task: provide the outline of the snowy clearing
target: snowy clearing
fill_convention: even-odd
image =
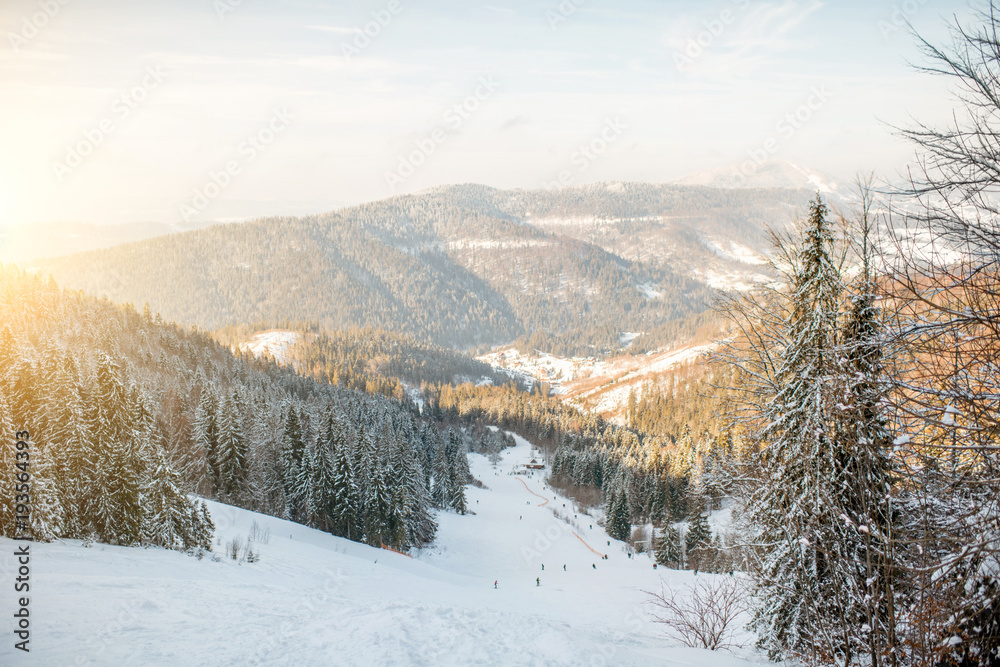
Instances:
[[[539,380],[548,383],[553,394],[582,408],[594,410],[606,418],[619,423],[622,419],[622,411],[632,390],[640,390],[643,385],[660,374],[684,364],[695,362],[718,347],[713,343],[694,346],[687,346],[638,355],[624,355],[605,360],[588,357],[563,358],[544,353],[525,355],[510,347],[498,349],[476,358],[531,384]],[[631,344],[640,333],[621,333],[621,340]]]
[[[269,330],[254,334],[249,340],[239,345],[240,351],[248,351],[257,356],[271,356],[278,363],[283,365],[289,363],[288,352],[299,340],[301,336],[297,332],[285,330]]]
[[[613,540],[584,513],[573,517],[572,503],[546,488],[541,477],[512,476],[508,471],[531,454],[530,444],[518,437],[518,447],[506,450],[496,470],[480,455],[469,455],[473,472],[489,489],[467,488],[472,515],[439,514],[440,529],[436,544],[410,557],[354,543],[296,524],[211,502],[217,529],[217,562],[170,551],[83,544],[75,539],[31,546],[31,657],[12,650],[12,596],[2,596],[5,639],[0,650],[3,665],[121,664],[544,665],[703,665],[729,667],[766,663],[748,648],[738,656],[678,646],[649,617],[642,589],[659,590],[661,576],[669,583],[682,586],[695,580],[693,573],[654,569],[645,554],[629,560],[623,544]],[[247,536],[254,521],[271,533],[257,563],[239,563],[222,557],[224,545],[236,535]],[[14,541],[0,537],[3,579],[8,582],[14,567]],[[572,527],[554,516],[554,510],[570,518]],[[590,550],[609,554],[603,561]]]

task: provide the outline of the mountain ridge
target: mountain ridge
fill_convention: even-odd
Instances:
[[[811,193],[804,190],[719,190],[698,186],[618,182],[585,185],[557,190],[503,190],[479,184],[447,185],[305,217],[275,217],[221,225],[33,263],[34,267],[51,273],[61,283],[121,302],[146,303],[166,318],[211,330],[234,324],[259,324],[261,329],[314,322],[327,331],[357,326],[399,331],[424,341],[455,348],[477,348],[510,342],[524,335],[545,334],[566,352],[591,353],[618,349],[622,331],[681,330],[711,307],[716,289],[739,289],[767,279],[767,225],[788,222],[807,205]]]

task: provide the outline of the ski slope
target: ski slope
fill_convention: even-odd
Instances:
[[[475,515],[438,514],[440,529],[435,545],[410,557],[358,544],[289,522],[215,503],[209,504],[217,527],[217,560],[158,549],[124,548],[69,540],[31,546],[31,654],[13,650],[13,541],[0,537],[0,571],[2,575],[0,661],[1,665],[233,665],[237,664],[360,665],[654,665],[733,667],[766,662],[747,649],[741,657],[680,646],[649,618],[642,589],[659,589],[661,576],[673,584],[693,581],[693,573],[652,569],[652,561],[641,555],[629,560],[623,544],[610,539],[586,514],[573,517],[572,503],[546,488],[540,472],[531,477],[510,475],[511,470],[531,457],[530,445],[520,437],[495,469],[481,455],[469,455],[473,474],[489,488],[468,487],[468,502]],[[268,543],[260,545],[260,561],[242,564],[221,556],[227,540],[248,534],[252,521],[271,531]],[[554,511],[569,517],[572,526],[556,518]]]

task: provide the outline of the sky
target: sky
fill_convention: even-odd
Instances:
[[[58,221],[101,223],[231,220],[268,215],[300,215],[453,183],[482,183],[497,187],[540,188],[603,181],[666,182],[693,172],[751,159],[786,159],[843,179],[871,169],[891,179],[913,156],[913,148],[893,133],[893,127],[946,121],[955,102],[946,80],[916,71],[921,58],[905,22],[934,44],[948,41],[947,21],[970,17],[967,2],[956,0],[556,0],[536,2],[409,0],[334,2],[318,0],[2,0],[0,9],[0,225]]]

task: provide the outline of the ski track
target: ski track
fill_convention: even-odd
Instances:
[[[526,476],[553,501],[540,508],[524,478],[508,473],[530,454],[531,445],[518,436],[516,448],[505,450],[496,470],[481,455],[469,455],[472,472],[488,488],[467,488],[470,514],[437,513],[440,526],[435,545],[413,553],[413,558],[351,542],[293,523],[209,502],[217,528],[218,562],[171,551],[95,544],[87,549],[77,539],[31,545],[31,654],[13,650],[13,540],[0,538],[1,665],[422,665],[656,665],[730,667],[767,663],[748,648],[736,655],[682,647],[649,618],[643,590],[659,590],[661,580],[684,584],[694,580],[693,573],[654,569],[645,554],[628,560],[624,544],[610,539],[588,514],[575,513],[572,503],[544,485],[542,473]],[[258,545],[262,560],[248,565],[221,558],[225,544],[236,535],[247,536],[252,520],[271,531],[269,543]],[[608,562],[588,551],[588,544],[608,551]]]

